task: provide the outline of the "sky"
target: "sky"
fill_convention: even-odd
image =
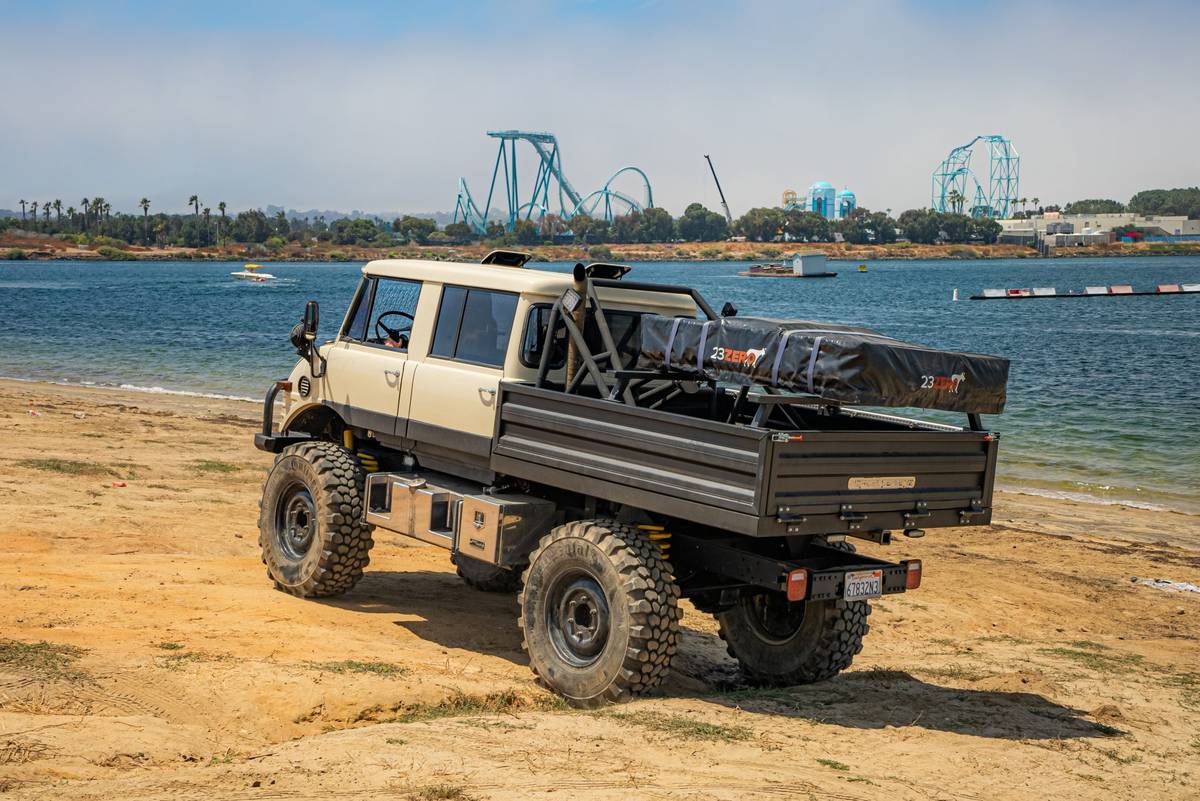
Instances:
[[[782,191],[824,180],[854,190],[862,207],[899,210],[930,205],[930,174],[951,148],[984,133],[1008,135],[1021,155],[1021,194],[1047,204],[1088,197],[1127,199],[1141,188],[1200,185],[1200,2],[989,2],[841,0],[829,3],[614,0],[607,2],[334,2],[330,0],[59,2],[0,2],[0,208],[18,209],[18,202],[103,196],[117,209],[133,211],[142,195],[159,211],[182,211],[193,193],[212,206],[424,212],[452,210],[461,176],[482,206],[497,150],[488,129],[552,131],[559,139],[565,173],[579,191],[598,189],[617,168],[633,163],[650,175],[656,204],[678,215],[693,200],[718,210],[719,200],[703,156],[711,153],[735,217],[753,206],[778,205]],[[526,185],[533,181],[534,151],[517,155]],[[986,181],[986,157],[979,152],[976,167]]]

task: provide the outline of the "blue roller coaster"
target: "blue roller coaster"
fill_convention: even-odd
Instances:
[[[633,166],[622,167],[611,175],[601,188],[583,196],[574,188],[563,173],[561,156],[556,137],[549,133],[512,130],[488,131],[486,135],[501,140],[486,201],[482,211],[475,202],[464,179],[460,177],[453,222],[464,222],[479,234],[485,233],[498,181],[503,174],[503,189],[507,206],[506,229],[511,231],[519,219],[540,222],[546,214],[556,214],[566,220],[582,213],[611,223],[615,217],[654,206],[649,178],[640,168]],[[517,145],[519,141],[529,142],[538,157],[538,165],[529,195],[522,195],[518,174]],[[636,198],[613,187],[615,181],[626,172],[639,175],[644,191],[644,201]]]
[[[964,213],[964,207],[972,217],[1008,218],[1014,209],[1018,197],[1020,157],[1007,137],[996,135],[980,135],[964,145],[954,148],[932,175],[932,207],[938,212]],[[986,192],[969,165],[977,142],[985,142],[988,150],[988,184]],[[973,188],[973,194],[968,205],[967,191]],[[966,184],[970,179],[971,187]]]

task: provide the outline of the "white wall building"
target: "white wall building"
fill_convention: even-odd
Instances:
[[[1150,233],[1171,236],[1200,236],[1200,220],[1189,219],[1185,216],[1145,215],[1129,213],[1081,214],[1064,214],[1057,212],[1047,212],[1042,215],[1034,216],[1029,219],[1006,219],[998,220],[1005,234],[1021,234],[1032,235],[1035,231],[1039,237],[1045,235],[1047,226],[1057,223],[1071,223],[1074,234],[1097,233],[1106,233],[1118,227],[1129,226],[1145,229]]]

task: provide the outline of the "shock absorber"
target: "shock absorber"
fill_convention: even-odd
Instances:
[[[662,526],[658,525],[638,525],[637,527],[646,533],[648,539],[657,546],[663,559],[668,559],[671,543],[671,533]]]

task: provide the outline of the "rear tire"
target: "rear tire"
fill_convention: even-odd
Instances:
[[[348,450],[332,442],[316,441],[289,446],[280,453],[263,486],[259,523],[262,558],[268,573],[278,589],[302,597],[329,597],[344,593],[356,585],[369,561],[373,527],[363,522],[364,472],[357,458]]]
[[[871,606],[865,601],[848,602],[841,600],[788,602],[784,592],[759,590],[741,596],[733,607],[718,613],[719,634],[726,643],[729,654],[738,661],[747,682],[759,686],[786,686],[817,682],[831,678],[850,666],[854,657],[862,650],[862,641],[869,630],[867,620]],[[827,546],[851,552],[855,550],[850,543],[838,542]]]
[[[659,549],[638,529],[610,519],[573,522],[556,528],[543,537],[530,559],[519,600],[521,607],[520,622],[531,667],[541,682],[576,706],[590,708],[626,700],[659,684],[667,673],[675,652],[681,610],[677,607],[680,590]]]
[[[457,569],[457,574],[468,586],[485,592],[504,593],[514,592],[520,587],[521,579],[519,572],[485,563],[481,561],[460,555],[455,555],[454,559]]]

